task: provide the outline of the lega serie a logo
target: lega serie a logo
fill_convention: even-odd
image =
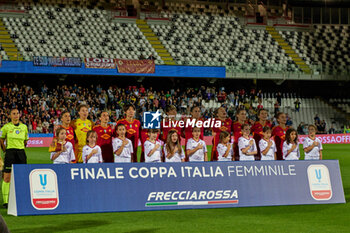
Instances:
[[[51,169],[34,169],[29,176],[30,189],[31,197],[31,202],[33,207],[38,210],[51,210],[56,209],[59,204],[59,198],[58,189],[57,176],[55,172]]]

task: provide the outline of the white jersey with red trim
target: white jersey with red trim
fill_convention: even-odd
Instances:
[[[227,144],[231,147],[230,148],[226,148],[228,147],[221,143],[219,143],[217,147],[218,155],[218,161],[232,161],[233,153],[233,144]],[[224,157],[224,156],[228,149],[229,151],[229,152],[227,156],[228,157]]]
[[[316,140],[311,139],[310,137],[306,137],[304,140],[303,144],[303,148],[305,151],[305,148],[312,146],[314,142],[318,142],[318,145],[314,147],[311,151],[307,152],[304,151],[305,155],[305,160],[319,160],[320,158],[320,151],[324,150],[323,149],[322,143],[320,139],[316,138],[314,139]]]
[[[259,142],[259,146],[261,153],[261,160],[275,160],[275,154],[277,151],[276,145],[274,141],[271,139],[269,139],[269,141],[264,140],[266,139],[261,139]],[[272,142],[272,144],[271,146],[265,155],[261,152],[264,151],[268,146],[269,142]]]
[[[163,148],[163,152],[165,157],[165,162],[181,162],[183,158],[184,160],[185,158],[185,154],[183,149],[181,146],[181,150],[180,152],[178,151],[169,159],[167,158],[168,152],[166,147],[166,143]]]
[[[73,147],[72,143],[68,142],[65,142],[64,146],[66,149],[66,151],[62,151],[58,157],[52,162],[55,164],[63,164],[72,163],[70,162],[75,161],[75,156]],[[50,158],[52,159],[52,157],[58,152],[51,152],[51,154]]]
[[[93,147],[91,147],[87,145],[85,145],[82,150],[82,157],[83,163],[102,163],[103,161],[102,156],[102,152],[100,146],[96,145]],[[97,153],[91,156],[89,160],[87,160],[87,156],[95,149],[97,150]]]
[[[161,146],[162,145],[160,141],[158,140],[154,143],[148,140],[144,143],[145,161],[146,162],[161,162],[162,151]],[[159,146],[152,155],[150,152],[154,149],[156,145],[160,145]]]
[[[189,156],[189,161],[192,162],[204,161],[204,158],[205,154],[207,151],[206,143],[204,141],[200,139],[197,141],[192,138],[188,140],[186,147],[187,150],[192,150],[198,146],[200,144],[202,144],[203,147],[195,152],[195,153]]]
[[[123,150],[120,155],[117,155],[115,152],[122,146],[123,142],[123,140],[119,138],[114,138],[112,141],[113,150],[114,156],[114,162],[118,163],[119,162],[131,162],[131,155],[133,152],[133,146],[132,141],[126,138],[126,140],[129,142],[124,146]]]
[[[299,160],[300,156],[299,143],[297,143],[297,145],[295,149],[287,155],[287,152],[292,149],[292,148],[294,144],[290,143],[288,144],[286,140],[283,144],[283,150],[282,148],[283,154],[283,158],[286,160]]]
[[[242,149],[244,149],[248,147],[250,142],[252,141],[253,143],[252,145],[247,152],[247,153],[255,151],[257,151],[257,149],[256,144],[254,139],[252,138],[247,139],[242,136],[243,137],[240,137],[238,141],[239,155],[239,160],[242,161],[253,161],[255,160],[254,155],[248,155],[242,152]]]

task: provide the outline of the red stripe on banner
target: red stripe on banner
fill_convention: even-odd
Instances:
[[[329,199],[331,196],[331,190],[319,190],[317,191],[312,191],[312,194],[315,199]]]
[[[240,201],[236,200],[229,200],[225,201],[208,201],[208,204],[236,204]]]
[[[33,204],[36,208],[41,209],[53,208],[57,206],[58,202],[58,199],[56,198],[47,198],[43,199],[33,199]]]

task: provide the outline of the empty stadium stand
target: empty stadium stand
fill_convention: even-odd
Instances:
[[[330,74],[341,74],[343,73],[348,74],[350,71],[350,49],[349,45],[350,41],[350,27],[347,25],[314,25],[313,31],[305,32],[281,31],[280,33],[288,42],[294,50],[296,50],[306,63],[317,63],[322,65],[320,71]]]
[[[22,18],[15,18],[7,17],[3,18],[4,23],[11,36],[15,41],[19,49],[25,60],[31,60],[31,56],[54,56],[77,57],[97,57],[138,59],[141,54],[148,56],[152,54],[156,59],[157,63],[162,64],[162,60],[139,29],[135,23],[117,23],[107,21],[107,11],[96,8],[90,9],[84,6],[67,5],[55,3],[49,5],[41,4],[29,3],[24,3],[21,7],[27,9],[29,16]]]
[[[29,61],[35,56],[96,57],[137,59],[152,56],[157,64],[177,65],[226,66],[228,72],[234,73],[307,74],[346,74],[350,72],[349,25],[315,25],[307,31],[281,30],[273,26],[253,28],[247,27],[244,16],[252,14],[252,8],[243,4],[230,4],[225,7],[219,4],[208,3],[206,4],[166,1],[164,7],[157,1],[140,1],[140,10],[153,10],[153,12],[141,12],[142,19],[127,16],[127,9],[122,10],[126,16],[115,17],[117,8],[121,5],[121,1],[113,0],[85,1],[62,0],[33,0],[17,2],[19,10],[24,12],[22,17],[8,15],[0,19],[0,39],[2,60],[22,60]],[[281,8],[268,8],[266,15],[280,18],[283,12]],[[153,14],[157,15],[164,20],[163,23],[156,23],[146,16]]]

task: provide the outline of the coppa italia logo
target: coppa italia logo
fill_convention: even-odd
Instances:
[[[30,173],[29,178],[31,197],[31,202],[33,207],[38,210],[51,210],[56,209],[59,204],[58,184],[57,179],[57,175],[53,170],[49,169],[35,169]]]
[[[310,191],[311,196],[316,200],[327,200],[331,199],[332,195],[332,189],[330,180],[329,171],[327,167],[324,165],[320,164],[318,165],[310,165],[307,170],[309,183]]]
[[[203,205],[213,205],[234,204],[238,204],[238,194],[237,190],[212,190],[208,191],[179,191],[157,192],[153,192],[149,193],[147,201],[145,205],[146,207],[173,206],[180,206]]]

